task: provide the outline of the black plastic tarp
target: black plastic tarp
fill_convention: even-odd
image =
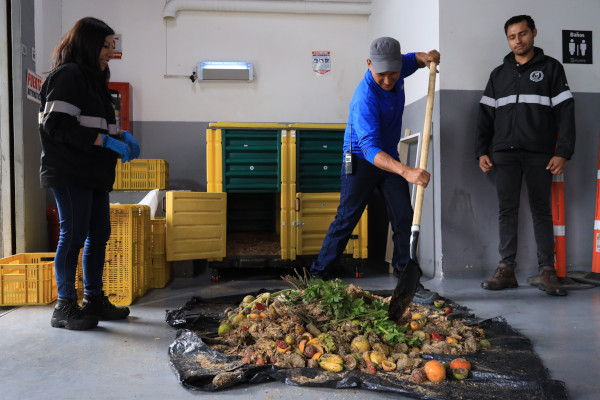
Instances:
[[[461,381],[456,380],[451,377],[439,383],[426,382],[419,384],[413,382],[410,375],[399,371],[379,372],[374,375],[355,370],[338,373],[309,368],[282,368],[271,365],[260,366],[243,363],[239,356],[227,357],[210,347],[210,343],[214,341],[223,310],[227,307],[235,307],[245,295],[205,299],[195,297],[179,310],[167,311],[166,321],[172,326],[180,328],[176,338],[169,348],[170,362],[180,382],[188,389],[206,391],[221,390],[242,384],[263,382],[273,380],[296,386],[339,388],[359,388],[370,390],[393,392],[420,399],[540,399],[555,400],[568,398],[564,382],[550,379],[548,372],[534,351],[530,340],[510,327],[503,318],[480,320],[473,318],[469,321],[484,329],[491,344],[491,349],[469,354],[468,358],[473,367],[469,377]],[[421,354],[422,358],[449,362],[457,356]]]

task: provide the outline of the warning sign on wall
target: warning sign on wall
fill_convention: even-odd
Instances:
[[[27,78],[26,83],[27,81],[26,92],[26,98],[38,104],[41,104],[41,89],[43,78],[34,72],[27,68]]]
[[[582,64],[592,64],[592,31],[585,31],[563,30],[562,36],[563,42],[563,63]]]
[[[312,65],[313,73],[317,75],[323,75],[331,71],[331,56],[330,51],[312,51]]]

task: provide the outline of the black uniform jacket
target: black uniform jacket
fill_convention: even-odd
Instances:
[[[574,100],[566,79],[563,66],[555,59],[544,54],[542,49],[536,48],[534,57],[524,65],[518,65],[512,52],[505,57],[503,64],[493,70],[479,105],[479,111],[475,152],[477,158],[492,151],[500,151],[514,148],[550,154],[570,159],[574,151],[575,135]]]
[[[42,85],[41,94],[41,104],[39,116],[39,130],[42,148],[40,174],[41,186],[46,188],[70,185],[80,185],[100,190],[111,191],[115,178],[115,168],[118,155],[110,149],[93,145],[99,133],[106,134],[119,138],[117,134],[114,109],[108,91],[83,67],[70,62],[61,66],[51,72]]]

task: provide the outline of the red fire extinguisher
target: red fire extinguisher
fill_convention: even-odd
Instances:
[[[52,252],[56,251],[59,239],[60,231],[60,222],[58,210],[57,206],[46,206],[46,211],[48,230],[48,235],[50,248]]]

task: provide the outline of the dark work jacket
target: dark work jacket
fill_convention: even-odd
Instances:
[[[117,135],[114,108],[106,88],[96,81],[83,67],[70,62],[61,66],[51,72],[42,85],[39,119],[39,130],[42,148],[40,174],[41,187],[48,188],[69,185],[78,185],[111,192],[115,178],[115,168],[118,155],[110,149],[93,145],[98,134],[109,134],[117,139],[121,135]]]
[[[524,65],[518,65],[512,52],[505,57],[503,64],[493,70],[479,105],[479,111],[475,152],[477,158],[492,151],[500,151],[514,148],[550,154],[570,159],[574,151],[575,135],[574,100],[567,82],[563,66],[555,59],[544,54],[542,49],[536,48],[534,57]]]

